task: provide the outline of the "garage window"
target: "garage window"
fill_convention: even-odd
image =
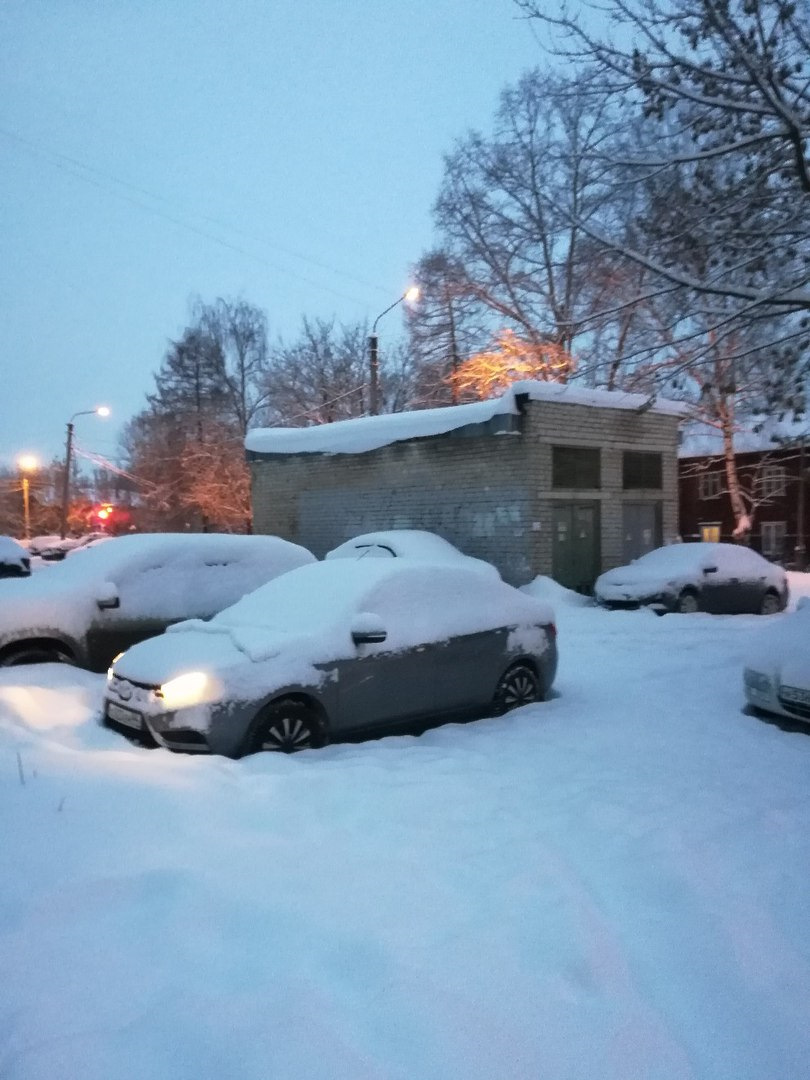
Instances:
[[[565,446],[552,446],[552,484],[553,488],[578,489],[597,489],[601,487],[600,449],[596,448],[589,448]]]
[[[637,489],[647,489],[662,490],[662,456],[659,452],[625,451],[623,455],[623,486],[624,490]]]

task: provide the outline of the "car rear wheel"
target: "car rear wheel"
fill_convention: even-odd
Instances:
[[[323,728],[315,711],[301,701],[290,699],[272,703],[259,714],[249,743],[248,752],[269,751],[273,752],[292,753],[321,746],[325,742]]]
[[[778,594],[772,591],[768,591],[764,596],[761,604],[759,613],[762,615],[770,615],[775,614],[781,611],[781,602]]]
[[[0,666],[5,667],[43,663],[62,663],[75,666],[75,658],[66,650],[54,645],[40,644],[29,644],[10,649],[0,657]]]
[[[496,690],[494,700],[494,710],[496,715],[501,715],[516,708],[541,700],[541,688],[537,674],[528,664],[520,663],[508,669],[501,678]]]
[[[684,590],[677,599],[676,610],[679,613],[697,613],[700,609],[697,594],[693,591],[689,590]]]

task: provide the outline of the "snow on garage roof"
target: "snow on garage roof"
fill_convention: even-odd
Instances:
[[[568,404],[634,410],[645,408],[653,412],[679,416],[684,412],[684,404],[659,398],[652,401],[646,395],[591,389],[568,384],[526,381],[514,383],[502,397],[461,405],[357,418],[302,428],[259,428],[247,433],[245,447],[247,451],[260,454],[329,453],[363,453],[398,441],[443,434],[466,426],[486,423],[496,415],[517,414],[516,396],[526,394],[532,401],[552,401]]]
[[[734,448],[736,453],[765,452],[796,444],[803,440],[810,443],[810,420],[804,418],[764,416],[760,415],[739,420],[740,425],[734,434]],[[701,421],[693,421],[682,428],[682,438],[678,456],[685,458],[721,455],[723,451],[722,435],[719,429]]]

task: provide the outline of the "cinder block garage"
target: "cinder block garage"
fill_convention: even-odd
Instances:
[[[507,582],[523,585],[538,574],[550,575],[565,586],[587,593],[599,573],[677,537],[677,450],[681,405],[639,396],[543,383],[522,383],[499,399],[444,408],[355,419],[316,427],[257,429],[247,434],[246,451],[251,467],[254,529],[305,544],[319,556],[357,533],[388,528],[419,528],[433,530],[469,554],[494,562]]]

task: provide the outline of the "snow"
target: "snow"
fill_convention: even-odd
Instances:
[[[417,558],[434,562],[447,560],[453,562],[466,558],[461,551],[448,541],[434,533],[425,530],[409,529],[395,529],[361,534],[353,537],[326,554],[325,559],[340,559],[364,557],[384,558],[393,556],[400,557]]]
[[[806,929],[810,883],[810,737],[743,714],[741,668],[762,619],[612,612],[562,602],[557,607],[561,661],[554,700],[500,718],[357,745],[338,745],[288,758],[266,755],[235,762],[142,750],[96,725],[104,679],[67,667],[0,670],[0,819],[3,823],[3,873],[0,877],[0,1072],[5,1080],[191,1080],[218,1075],[233,1080],[535,1080],[772,1080],[805,1077],[810,1049],[810,943]]]
[[[759,415],[741,419],[734,434],[734,448],[736,453],[763,452],[772,451],[784,446],[810,440],[810,421],[805,418],[766,416]],[[723,455],[722,433],[717,427],[698,421],[692,421],[683,426],[679,457],[685,458]]]
[[[247,432],[245,446],[248,451],[265,454],[324,453],[364,453],[398,441],[443,434],[469,425],[485,423],[497,415],[518,413],[516,394],[527,394],[530,400],[633,410],[642,409],[679,416],[684,414],[685,405],[656,397],[651,403],[649,396],[579,387],[574,384],[516,381],[502,397],[461,405],[359,418],[302,428],[260,428]]]
[[[14,539],[8,536],[0,535],[0,565],[10,565],[24,568],[26,562],[29,558],[29,554],[27,550]]]

